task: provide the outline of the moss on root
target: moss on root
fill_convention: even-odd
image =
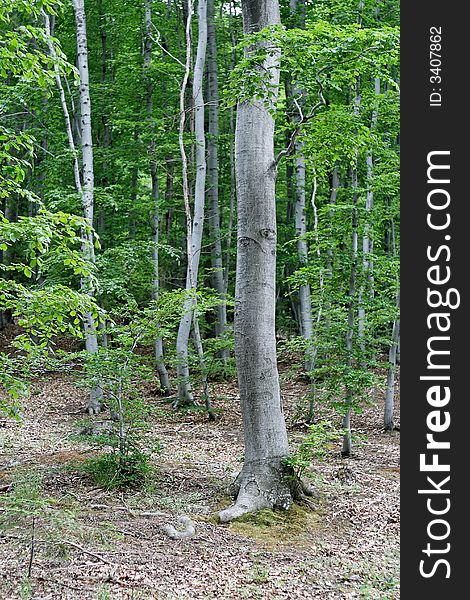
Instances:
[[[301,545],[309,540],[309,535],[319,529],[321,524],[321,514],[304,505],[293,504],[287,511],[264,509],[257,512],[243,515],[229,524],[229,529],[233,532],[248,538],[253,539],[270,547],[290,545]]]

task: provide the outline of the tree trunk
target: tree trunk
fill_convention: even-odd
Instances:
[[[306,205],[306,176],[305,157],[303,156],[301,146],[296,143],[298,153],[295,162],[295,223],[297,242],[297,250],[299,263],[302,268],[308,266],[308,247],[305,237],[307,230]],[[308,373],[313,367],[313,359],[312,361],[313,349],[311,346],[313,335],[313,328],[311,308],[311,291],[309,283],[300,285],[299,290],[299,310],[301,334],[308,344],[305,354],[305,369]]]
[[[333,209],[329,207],[328,214],[328,234],[330,243],[328,245],[326,256],[326,273],[327,277],[331,278],[333,274],[333,251],[331,247],[333,242],[332,231]],[[336,205],[338,190],[340,185],[338,164],[336,163],[333,169],[331,181],[330,199],[328,204],[333,205]]]
[[[225,251],[226,256],[224,274],[224,292],[226,296],[228,292],[229,276],[231,263],[232,237],[234,226],[235,203],[236,197],[235,167],[234,152],[234,135],[235,131],[234,110],[232,105],[229,112],[229,124],[230,134],[229,151],[230,173],[230,196],[229,215],[227,227],[227,237]],[[231,53],[230,57],[229,70],[232,71],[235,65],[236,59],[236,41],[232,23],[232,6],[230,3],[229,17],[229,21],[231,45]]]
[[[350,371],[353,367],[353,345],[355,318],[355,302],[357,271],[358,237],[357,194],[358,183],[357,164],[352,168],[351,181],[351,186],[353,190],[352,229],[351,254],[351,266],[349,284],[349,294],[348,323],[346,337],[346,343],[347,365]],[[345,431],[343,438],[342,457],[350,457],[352,450],[351,421],[351,414],[353,399],[353,391],[348,385],[346,389],[345,408],[345,412],[342,425]]]
[[[186,31],[187,45],[187,57],[185,79],[181,88],[180,103],[181,116],[180,127],[180,147],[183,158],[183,183],[187,224],[187,247],[188,261],[186,283],[186,289],[190,292],[185,301],[178,331],[176,346],[177,358],[178,393],[175,406],[194,403],[194,398],[189,377],[188,352],[188,345],[196,299],[195,293],[197,286],[198,271],[201,251],[204,216],[206,169],[204,118],[203,79],[207,45],[207,0],[199,0],[198,7],[198,41],[193,80],[193,101],[195,113],[194,124],[195,129],[196,159],[196,177],[194,197],[194,213],[192,217],[189,202],[189,190],[187,178],[187,162],[183,142],[184,120],[184,94],[189,75],[190,33],[192,2],[188,2],[188,14]]]
[[[73,157],[73,167],[75,186],[81,197],[84,216],[88,223],[93,227],[93,193],[94,189],[93,158],[91,127],[91,109],[89,89],[87,43],[84,4],[83,0],[74,0],[73,4],[76,23],[77,58],[80,81],[79,93],[80,97],[80,134],[82,149],[82,180],[80,176],[80,171],[73,134],[72,125],[58,66],[54,65],[56,82],[58,87],[64,118],[69,147]],[[97,328],[91,313],[85,312],[83,316],[86,350],[92,354],[98,352]],[[89,414],[97,414],[101,411],[102,388],[98,381],[91,389],[88,407]],[[91,262],[95,261],[93,237],[82,232],[82,250],[84,254]],[[43,12],[49,51],[53,60],[58,56],[51,38],[52,32],[51,17]],[[87,279],[81,279],[81,290],[91,295],[93,291]]]
[[[235,348],[244,430],[245,447],[244,466],[236,482],[237,499],[233,506],[220,512],[219,517],[223,523],[245,514],[264,508],[278,507],[286,509],[292,504],[291,488],[284,474],[283,461],[289,454],[286,428],[281,401],[276,352],[275,325],[276,257],[276,220],[274,150],[274,119],[269,109],[274,107],[275,98],[271,98],[268,106],[268,100],[253,100],[239,103],[237,109],[235,152],[237,184],[238,232],[234,329],[235,333]],[[244,32],[251,33],[280,23],[279,5],[277,0],[242,0]],[[270,89],[276,93],[279,82],[279,52],[272,52],[259,67],[261,72],[270,74]]]
[[[4,211],[4,216],[9,222],[13,222],[17,220],[17,210],[16,201],[12,196],[5,198]],[[0,262],[5,266],[9,266],[14,260],[13,248],[9,245],[6,250],[0,251]],[[13,322],[11,312],[11,310],[0,310],[0,330],[5,328],[9,324]],[[2,278],[9,279],[10,277],[8,270],[0,270]]]
[[[357,208],[358,196],[358,151],[356,151],[355,162],[351,169],[352,206],[351,265],[349,283],[349,295],[348,318],[346,338],[346,344],[347,366],[350,371],[353,367],[353,349],[355,318],[355,309],[356,303],[355,298],[357,286],[358,258],[358,212]],[[351,417],[353,399],[353,392],[350,386],[346,386],[345,396],[345,412],[342,425],[345,432],[343,438],[342,457],[350,457],[352,452]],[[359,115],[361,105],[360,84],[359,76],[357,77],[355,86],[354,107],[354,111],[355,117]],[[363,0],[360,0],[358,23],[361,24],[363,4]]]
[[[199,324],[195,311],[193,314],[193,333],[199,361],[203,390],[202,396],[203,396],[205,406],[208,414],[209,420],[214,421],[215,419],[215,413],[213,412],[208,381],[206,364],[204,356],[204,352],[202,343],[202,339],[200,331]]]
[[[394,407],[395,385],[395,379],[397,360],[397,354],[399,339],[399,320],[397,317],[393,323],[391,343],[389,351],[389,365],[387,373],[387,382],[384,415],[384,427],[386,431],[392,431],[394,427],[393,415]],[[398,292],[396,302],[397,307],[399,310],[400,302],[400,295]]]
[[[154,274],[152,285],[152,300],[158,301],[160,287],[159,268],[159,225],[160,221],[159,210],[159,194],[157,164],[155,154],[156,149],[155,144],[153,121],[153,85],[150,77],[148,71],[151,62],[152,42],[152,31],[153,25],[152,21],[151,0],[145,0],[145,29],[144,52],[144,77],[146,81],[146,112],[151,134],[148,150],[150,166],[152,208],[151,217],[152,239],[152,257]],[[171,390],[168,374],[164,361],[163,350],[163,341],[161,336],[157,335],[154,341],[154,349],[155,353],[156,367],[162,389],[165,394],[170,394]]]
[[[215,11],[214,0],[208,0],[207,9],[208,13],[207,30],[207,45],[208,103],[208,153],[207,164],[208,186],[208,221],[212,242],[211,250],[212,284],[220,299],[220,304],[217,305],[217,312],[215,326],[216,338],[223,340],[227,330],[227,316],[225,296],[224,275],[221,238],[218,190],[219,182],[218,146],[219,130],[219,102],[217,56],[215,21]],[[223,347],[219,352],[219,356],[225,363],[229,353],[227,347]]]
[[[364,298],[366,289],[367,291],[366,295],[372,298],[374,293],[373,286],[373,263],[372,259],[373,247],[373,225],[371,219],[374,201],[374,196],[372,188],[373,168],[373,155],[372,150],[368,150],[366,158],[367,186],[365,213],[364,235],[362,239],[363,267],[365,280],[361,287],[359,294],[358,325],[358,334],[359,342],[363,356],[362,360],[364,363],[365,357],[366,341],[365,337],[366,331],[366,310]],[[371,133],[373,133],[377,127],[378,111],[374,108],[371,121]],[[374,88],[376,97],[380,94],[380,78],[374,78]]]
[[[297,247],[298,263],[301,268],[308,266],[308,245],[305,239],[307,231],[306,204],[306,167],[302,141],[296,140],[294,146],[295,152],[294,173],[290,174],[292,168],[289,164],[286,168],[288,190],[288,196],[294,198],[294,204],[295,228],[297,240]],[[299,324],[300,334],[306,341],[306,348],[304,358],[304,370],[309,373],[314,367],[314,350],[312,343],[314,333],[313,328],[311,300],[311,289],[309,284],[303,284],[299,286],[298,297],[298,308],[295,312],[299,317]],[[285,86],[290,119],[294,126],[298,126],[302,114],[298,114],[305,104],[304,99],[305,91],[294,84],[289,76]],[[290,27],[305,28],[305,0],[290,0]],[[289,144],[291,136],[287,135],[287,144]],[[291,210],[289,200],[288,211],[288,217]],[[295,178],[291,176],[295,173]]]

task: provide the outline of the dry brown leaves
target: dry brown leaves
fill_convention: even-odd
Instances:
[[[215,407],[221,411],[217,423],[209,423],[201,413],[172,416],[162,414],[170,408],[152,394],[147,401],[158,408],[148,440],[159,439],[164,451],[156,460],[158,476],[152,493],[113,493],[98,489],[82,473],[64,468],[83,459],[91,448],[70,439],[85,403],[85,394],[73,386],[63,375],[36,382],[26,405],[23,423],[3,419],[0,424],[0,494],[5,494],[15,469],[38,469],[44,474],[45,494],[70,507],[77,520],[76,545],[64,548],[62,553],[51,552],[52,544],[36,544],[30,582],[26,577],[30,555],[29,532],[0,531],[0,598],[13,600],[17,598],[54,599],[231,599],[307,599],[398,598],[399,490],[399,434],[385,434],[380,429],[383,392],[375,390],[371,405],[353,421],[358,432],[366,438],[356,449],[354,458],[348,461],[354,479],[347,485],[338,478],[338,471],[344,464],[336,450],[312,468],[321,494],[316,525],[299,537],[279,539],[266,544],[262,536],[243,536],[232,526],[219,526],[208,518],[219,506],[226,486],[238,472],[244,448],[236,386],[228,383],[212,384]],[[196,538],[172,542],[162,533],[161,526],[182,514],[190,514],[197,524]],[[294,414],[296,401],[306,393],[306,384],[299,380],[282,384],[287,420]],[[293,446],[300,440],[305,430],[296,426],[290,432]]]

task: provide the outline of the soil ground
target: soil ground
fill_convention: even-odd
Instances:
[[[399,433],[381,431],[383,390],[370,391],[370,403],[362,414],[354,415],[354,428],[360,439],[350,460],[341,459],[338,446],[331,446],[325,459],[313,462],[310,475],[319,492],[313,508],[296,507],[287,513],[267,513],[246,521],[222,526],[211,516],[229,501],[224,490],[239,470],[243,451],[241,421],[236,388],[232,382],[210,385],[219,418],[211,424],[203,413],[174,414],[149,388],[147,401],[153,408],[147,443],[160,442],[162,450],[154,459],[156,470],[153,484],[144,491],[117,492],[100,489],[77,465],[97,450],[72,438],[82,417],[87,395],[63,375],[53,375],[34,384],[26,403],[22,422],[0,417],[0,599],[126,599],[306,599],[399,598],[398,578],[399,526]],[[283,399],[292,447],[306,434],[306,427],[292,423],[297,403],[307,392],[307,384],[300,380],[283,380]],[[173,523],[182,515],[190,515],[196,525],[196,535],[190,539],[173,541],[162,532],[162,524]],[[23,477],[23,493],[14,495],[12,482]],[[34,527],[29,506],[40,507]],[[39,496],[34,490],[34,481],[42,482]]]

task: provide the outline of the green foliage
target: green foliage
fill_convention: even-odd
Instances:
[[[313,460],[324,460],[328,453],[341,438],[344,433],[344,431],[335,427],[330,421],[324,420],[309,426],[309,432],[300,444],[296,452],[290,455],[284,462],[285,466],[291,469],[295,478],[301,478],[305,472],[309,469]]]
[[[180,7],[152,2],[153,40],[150,64],[144,68],[142,56],[144,5],[104,1],[86,5],[94,162],[94,227],[81,218],[81,199],[75,187],[72,162],[54,70],[57,65],[71,116],[78,114],[79,92],[74,64],[76,56],[75,23],[71,2],[62,4],[45,0],[0,0],[0,207],[0,327],[6,314],[21,330],[1,357],[0,385],[10,393],[9,411],[18,417],[28,381],[46,368],[61,369],[73,362],[86,389],[102,386],[107,404],[115,415],[111,458],[102,458],[108,466],[131,450],[141,451],[148,409],[141,400],[140,382],[154,379],[153,345],[157,336],[163,338],[166,364],[170,370],[176,366],[175,337],[186,297],[186,235],[179,142],[179,92],[183,74],[184,36]],[[309,373],[311,407],[321,400],[343,413],[348,409],[360,411],[375,380],[374,370],[390,345],[392,323],[398,316],[396,303],[399,275],[399,5],[393,1],[320,0],[305,5],[305,21],[290,14],[289,3],[281,3],[282,25],[244,36],[240,12],[222,5],[216,14],[218,84],[222,100],[219,113],[218,164],[222,260],[227,282],[228,330],[222,340],[214,337],[216,309],[221,300],[210,287],[212,232],[203,239],[196,304],[205,355],[205,371],[211,381],[235,377],[232,328],[235,258],[234,106],[239,101],[263,101],[276,111],[276,153],[285,150],[296,131],[296,142],[277,165],[276,200],[278,229],[276,318],[279,330],[288,337],[279,346],[292,374],[302,372],[303,357],[313,357],[313,366]],[[296,162],[303,157],[306,167],[307,258],[300,260],[294,221]],[[59,351],[61,339],[73,337],[83,343],[83,319],[88,312],[93,316],[102,346],[96,355]],[[314,335],[308,341],[300,333],[299,290],[310,286]],[[274,108],[271,74],[261,63],[280,54],[281,83]],[[182,135],[189,159],[189,187],[194,183],[194,136],[189,125]],[[43,14],[55,15],[54,42],[58,58],[50,58]],[[189,356],[192,378],[201,375],[196,349],[191,345]],[[158,195],[151,185],[150,162],[156,166]],[[89,260],[92,248],[81,245],[90,238],[96,249],[96,265]],[[357,287],[350,295],[349,282],[354,267]],[[223,347],[231,350],[228,361],[218,358]],[[152,114],[148,114],[147,93],[152,88]],[[358,239],[357,257],[351,250],[355,232]],[[362,241],[369,236],[372,248],[364,252]],[[80,123],[71,123],[77,143]],[[158,217],[158,244],[155,240],[155,213]],[[332,190],[333,174],[337,175],[338,189]],[[371,209],[367,203],[371,191],[375,202]],[[351,329],[348,321],[351,310],[355,319]],[[358,319],[359,310],[365,311],[361,325]],[[350,185],[354,171],[358,187]]]
[[[90,475],[95,483],[101,487],[107,489],[140,488],[146,484],[153,473],[148,454],[137,449],[133,448],[124,453],[115,452],[107,453],[86,460],[80,468]]]
[[[11,489],[4,494],[0,495],[0,530],[14,530],[22,535],[29,536],[31,531],[32,519],[34,519],[37,527],[41,529],[41,535],[48,541],[56,542],[63,539],[64,534],[74,533],[77,528],[77,522],[73,511],[68,508],[61,506],[59,502],[53,498],[44,494],[44,487],[43,476],[37,471],[18,470],[14,475]]]

